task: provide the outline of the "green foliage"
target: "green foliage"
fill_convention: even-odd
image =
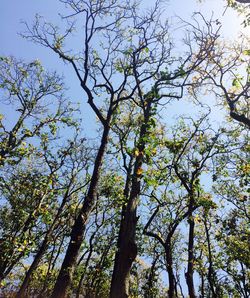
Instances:
[[[137,257],[130,270],[129,289],[131,297],[159,298],[169,296],[165,277],[172,269],[177,292],[183,291],[186,267],[192,263],[196,278],[196,293],[202,297],[248,297],[249,291],[249,177],[250,171],[248,130],[228,121],[211,124],[212,99],[207,108],[201,89],[210,96],[215,93],[215,100],[240,116],[248,117],[249,81],[248,44],[228,46],[219,40],[219,33],[213,30],[213,22],[207,21],[189,24],[185,41],[188,53],[177,54],[166,27],[157,16],[158,8],[147,11],[151,16],[137,14],[136,6],[127,8],[129,2],[111,1],[68,1],[74,13],[67,18],[69,27],[64,34],[59,34],[59,28],[46,22],[40,26],[40,18],[30,29],[28,38],[51,49],[76,72],[88,102],[101,122],[101,128],[110,129],[108,136],[104,134],[101,145],[98,150],[99,133],[94,140],[92,134],[85,140],[76,116],[77,108],[65,98],[65,89],[61,77],[44,69],[38,59],[27,63],[11,57],[0,57],[0,80],[1,104],[8,104],[13,119],[6,113],[0,112],[0,275],[4,295],[20,286],[33,260],[44,247],[39,261],[31,275],[26,294],[31,297],[40,295],[51,296],[76,220],[83,223],[84,238],[76,264],[69,292],[69,296],[109,297],[114,262],[120,242],[126,238],[132,244],[137,240]],[[85,13],[85,39],[79,52],[64,50],[73,27],[69,19]],[[192,112],[176,120],[175,99],[186,108],[184,95],[190,95]],[[235,1],[229,1],[230,6],[241,9]],[[194,255],[188,265],[187,257],[191,251]],[[132,225],[136,231],[125,234]],[[115,21],[108,26],[106,22],[114,17]],[[195,227],[191,238],[191,223]],[[175,119],[169,119],[173,110]],[[187,247],[192,239],[193,248]],[[121,239],[121,229],[125,236]]]

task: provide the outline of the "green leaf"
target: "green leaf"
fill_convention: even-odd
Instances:
[[[232,86],[239,88],[241,85],[239,79],[240,78],[235,78],[232,83]]]
[[[245,55],[250,56],[250,50],[244,50],[242,53]]]

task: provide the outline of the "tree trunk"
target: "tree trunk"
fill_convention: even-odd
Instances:
[[[40,261],[47,249],[48,243],[48,235],[47,234],[40,248],[26,274],[23,282],[18,292],[16,297],[19,298],[25,298],[26,296],[25,291],[26,293],[26,291],[32,275],[35,270],[37,267]]]
[[[120,274],[119,281],[117,277],[115,279],[115,274],[121,270],[115,265],[119,262],[119,251],[117,250],[115,257],[115,262],[114,267],[111,284],[111,290],[110,297],[112,294],[114,298],[117,292],[117,289],[114,289],[112,285],[113,283],[116,284],[121,284],[122,274]],[[126,209],[127,209],[125,204],[122,207],[121,220],[118,238],[118,241],[117,246],[119,250],[122,244],[122,240],[124,236],[124,232]],[[125,186],[124,191],[123,193],[125,198],[128,198],[129,196],[131,180],[131,173],[132,171],[131,162],[127,172],[127,177]],[[128,292],[128,290],[126,290],[126,286],[123,286],[125,287],[121,290],[124,292]]]
[[[176,297],[175,292],[176,285],[175,278],[173,270],[173,262],[172,257],[171,244],[169,241],[167,244],[166,242],[165,250],[166,258],[167,268],[169,284],[168,295],[169,298],[174,298]]]
[[[248,2],[250,5],[250,0],[236,0],[236,2],[247,4]]]
[[[36,269],[39,264],[39,263],[47,249],[50,241],[50,238],[54,230],[58,220],[62,212],[64,207],[66,204],[69,197],[69,188],[68,188],[65,194],[62,202],[53,221],[53,222],[49,228],[44,239],[40,248],[26,274],[23,282],[18,292],[16,297],[19,298],[25,298],[25,293],[28,286],[33,273]]]
[[[193,252],[194,246],[194,227],[195,225],[193,217],[193,212],[192,214],[193,209],[194,201],[193,197],[190,198],[189,209],[189,220],[188,218],[189,226],[189,232],[188,251],[188,269],[186,275],[186,279],[188,287],[189,297],[192,298],[196,298],[194,284],[193,276],[194,270],[194,264],[193,266],[194,258],[194,250]]]
[[[89,242],[89,246],[90,246],[87,258],[85,263],[84,266],[85,269],[80,278],[80,280],[78,284],[76,294],[76,298],[78,298],[80,297],[83,281],[86,274],[86,268],[88,267],[89,263],[90,260],[93,252],[93,246],[92,242],[95,236],[96,232],[96,230],[91,236]],[[79,263],[77,264],[80,264],[80,260]]]
[[[140,192],[140,182],[142,174],[141,169],[143,162],[143,154],[146,144],[146,138],[148,134],[148,124],[150,119],[151,113],[151,102],[148,102],[146,109],[144,111],[144,122],[141,127],[138,148],[139,153],[135,161],[134,169],[131,186],[131,189],[127,205],[123,212],[120,227],[114,266],[112,277],[110,293],[110,298],[125,298],[129,297],[129,287],[130,271],[133,263],[137,255],[136,235],[137,217],[137,208]]]
[[[145,298],[154,298],[154,294],[151,291],[152,287],[153,289],[154,284],[154,280],[156,273],[156,265],[160,256],[161,255],[156,255],[156,256],[153,260],[150,270],[150,272],[146,285],[147,283],[147,289],[145,295],[144,293]]]
[[[239,114],[233,110],[230,111],[230,116],[235,120],[239,122],[245,124],[250,130],[250,119],[248,118],[243,114]]]
[[[205,214],[204,216],[204,223],[207,241],[208,251],[208,260],[209,262],[208,275],[207,277],[208,281],[212,294],[212,298],[215,298],[222,294],[223,293],[218,293],[219,289],[218,287],[217,289],[217,278],[216,273],[214,270],[213,261],[213,257],[211,243],[208,225],[207,222],[207,218]]]
[[[94,166],[94,168],[89,188],[88,193],[84,200],[83,206],[78,216],[72,229],[71,234],[70,242],[67,249],[64,260],[62,265],[51,297],[54,298],[63,298],[67,297],[67,292],[71,283],[77,259],[83,239],[86,226],[87,222],[96,202],[96,193],[99,180],[101,167],[103,160],[108,140],[108,137],[110,129],[109,123],[108,121],[104,128],[100,146],[97,155]]]
[[[116,254],[113,274],[112,277],[110,296],[112,298],[129,298],[129,284],[130,270],[133,263],[137,255],[137,246],[135,240],[137,219],[136,215],[137,201],[137,195],[139,185],[137,184],[137,188],[132,187],[131,194],[126,210],[125,215],[123,218],[121,223],[119,236],[120,240],[119,246]]]

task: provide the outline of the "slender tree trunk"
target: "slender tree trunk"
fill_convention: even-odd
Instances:
[[[167,268],[169,284],[168,295],[169,298],[174,298],[176,297],[175,292],[176,285],[175,278],[173,270],[173,263],[172,256],[171,243],[169,240],[166,244],[165,249],[166,258]]]
[[[230,116],[235,120],[246,125],[248,128],[249,130],[250,128],[250,119],[248,118],[243,114],[239,114],[236,112],[234,111],[236,110],[231,110],[230,112]]]
[[[135,241],[135,228],[137,219],[136,216],[136,209],[132,209],[137,206],[130,205],[132,203],[131,199],[127,206],[123,206],[122,210],[122,214],[117,247],[118,245],[118,249],[116,253],[115,260],[114,268],[112,277],[111,286],[110,297],[128,297],[129,293],[129,274],[132,263],[135,259],[137,254],[137,247]],[[130,183],[130,173],[129,171],[127,178],[126,184],[124,192],[125,197],[129,197]],[[131,188],[131,195],[133,190]]]
[[[236,2],[242,3],[246,4],[244,3],[250,3],[250,0],[236,0]]]
[[[35,271],[48,247],[50,240],[50,238],[54,230],[58,220],[68,199],[69,195],[69,189],[68,189],[65,194],[62,202],[53,221],[53,222],[49,228],[44,239],[40,248],[26,274],[23,282],[18,292],[16,297],[19,298],[25,298],[25,293],[28,286],[33,273]]]
[[[156,272],[156,265],[160,256],[161,255],[156,255],[156,256],[153,260],[150,270],[150,272],[147,283],[147,292],[143,295],[145,295],[145,298],[154,298],[154,294],[151,291],[152,287],[153,289],[154,284],[154,280]]]
[[[117,247],[120,248],[122,243],[122,240],[124,232],[125,221],[124,221],[126,213],[126,205],[123,205],[122,208],[121,216],[121,220],[119,232],[118,239]],[[127,198],[129,197],[131,182],[131,175],[132,169],[132,165],[131,162],[127,171],[127,175],[126,182],[123,194],[124,194],[124,197]],[[119,261],[119,251],[117,251],[115,257],[115,263],[112,277],[111,286],[111,292],[116,290],[112,287],[113,282],[114,283],[118,283],[118,281],[115,277],[114,275],[117,274],[114,272],[120,271],[119,268],[116,267],[116,265]],[[125,292],[126,292],[126,287],[122,290]],[[116,295],[115,292],[114,295]]]
[[[16,297],[19,298],[25,298],[26,296],[25,291],[26,293],[26,291],[32,275],[35,270],[37,267],[40,261],[47,249],[48,245],[48,236],[51,236],[47,234],[40,248],[26,274],[23,282],[18,292]]]
[[[86,272],[86,268],[87,268],[91,257],[93,252],[93,246],[92,242],[95,236],[96,232],[94,232],[91,236],[89,242],[90,248],[88,254],[87,259],[84,265],[84,271],[81,276],[77,289],[76,294],[76,298],[79,298],[81,293],[81,290],[83,282]]]
[[[110,131],[109,121],[108,120],[104,128],[100,146],[97,155],[95,162],[92,176],[89,188],[87,195],[84,200],[83,206],[76,220],[72,229],[71,234],[70,242],[67,249],[64,260],[62,265],[51,297],[54,298],[62,298],[67,297],[67,292],[71,283],[75,267],[84,235],[86,224],[93,209],[96,203],[96,193],[100,175],[101,167],[103,160],[108,140],[109,131]]]
[[[146,142],[145,138],[148,134],[148,125],[151,114],[151,103],[149,102],[144,112],[144,124],[141,125],[140,134],[138,148],[139,153],[135,161],[130,193],[127,205],[122,215],[116,253],[114,267],[111,284],[110,294],[110,298],[125,298],[129,297],[129,287],[130,271],[133,263],[137,255],[136,232],[137,220],[138,222],[137,213],[137,208],[140,192],[140,182],[142,174],[140,171],[143,163],[143,152],[146,146]]]
[[[7,260],[1,260],[1,257],[0,260],[0,281],[6,278],[13,268],[23,256],[25,252],[21,252],[17,255],[15,251],[15,247],[13,245],[11,253],[9,252]],[[31,214],[29,216],[24,223],[24,225],[20,234],[22,234],[21,241],[23,236],[24,238],[25,233],[29,231],[35,224],[35,214],[39,208],[44,198],[44,196],[42,196],[39,201],[38,205],[36,207],[35,211]],[[7,261],[10,260],[11,260],[11,262]]]
[[[189,297],[192,298],[196,298],[194,284],[193,276],[194,270],[194,229],[195,225],[193,217],[193,210],[194,200],[193,196],[190,197],[189,210],[189,220],[188,218],[189,226],[189,232],[188,251],[188,267],[186,275],[186,279],[188,287]]]
[[[212,298],[216,298],[217,296],[217,294],[215,292],[216,287],[215,280],[215,273],[213,267],[212,253],[211,248],[211,244],[209,232],[209,228],[208,230],[206,215],[205,216],[205,223],[204,221],[205,227],[207,241],[208,251],[208,259],[209,263],[208,274],[208,280],[210,287],[210,289],[212,293]]]
[[[17,263],[19,259],[20,260],[22,256],[22,255],[21,253],[19,257],[18,255],[18,258],[14,260],[11,264],[9,264],[6,262],[5,262],[1,265],[0,272],[0,282],[5,279]]]
[[[200,293],[201,297],[201,298],[205,298],[205,282],[204,275],[205,274],[201,273],[201,291],[200,289],[201,295]]]
[[[94,289],[94,293],[95,297],[102,297],[102,289],[100,286],[100,281],[102,277],[102,273],[101,273],[105,265],[105,261],[107,260],[111,245],[112,245],[114,238],[111,237],[106,245],[102,254],[99,262],[96,264],[95,269],[90,286],[91,289]],[[99,270],[96,270],[97,269]]]
[[[137,246],[135,240],[136,229],[137,219],[136,215],[137,201],[137,196],[139,184],[137,184],[132,187],[131,194],[124,218],[122,220],[120,230],[120,241],[118,249],[116,254],[115,261],[114,269],[112,277],[110,296],[112,298],[129,298],[129,284],[130,270],[133,263],[137,255]]]

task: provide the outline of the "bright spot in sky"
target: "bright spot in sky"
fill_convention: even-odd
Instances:
[[[169,1],[166,5],[167,9],[166,10],[168,16],[174,16],[172,15],[180,16],[186,20],[195,12],[201,12],[206,18],[210,18],[217,19],[222,23],[222,33],[224,37],[231,40],[237,38],[241,32],[245,34],[250,36],[250,26],[246,29],[242,24],[244,20],[244,17],[239,15],[235,10],[226,6],[226,0],[203,0],[201,3],[197,0],[193,0],[185,1],[181,0]]]

